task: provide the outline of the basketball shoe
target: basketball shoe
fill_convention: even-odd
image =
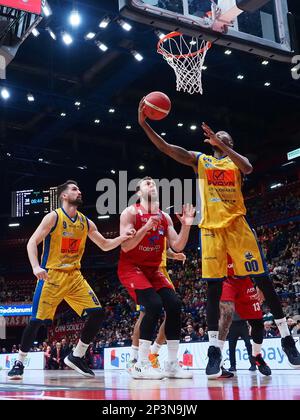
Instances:
[[[95,375],[93,371],[89,368],[87,363],[85,359],[85,357],[79,358],[81,357],[75,357],[72,351],[64,360],[64,362],[67,366],[76,371],[84,376],[89,377],[95,377]]]
[[[263,359],[261,354],[259,354],[254,357],[253,358],[257,367],[261,374],[265,375],[266,376],[270,376],[272,373],[270,368]]]
[[[22,362],[17,360],[16,360],[12,368],[8,373],[8,379],[13,380],[18,380],[22,379],[24,371],[24,366]]]
[[[179,361],[174,361],[170,362],[166,361],[165,364],[165,370],[164,368],[165,377],[169,378],[180,379],[192,379],[193,377],[192,373],[186,370],[182,369],[178,362]]]
[[[163,379],[165,376],[163,372],[159,369],[154,369],[151,364],[150,361],[143,361],[139,362],[139,360],[134,366],[132,370],[131,375],[134,379],[141,379],[158,380]]]
[[[288,336],[281,339],[281,341],[282,349],[285,353],[288,359],[290,366],[297,369],[300,369],[300,354],[296,347],[295,341],[291,335]]]
[[[129,374],[131,374],[135,364],[137,363],[137,359],[131,359],[133,360],[129,360],[127,364],[126,369]]]
[[[208,349],[208,363],[206,369],[206,374],[209,380],[210,379],[215,379],[219,378],[222,374],[221,363],[222,365],[222,356],[220,348],[214,346],[210,346]]]

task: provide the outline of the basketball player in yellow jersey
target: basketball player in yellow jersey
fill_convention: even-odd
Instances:
[[[41,324],[47,324],[52,322],[58,305],[65,300],[79,316],[88,316],[79,341],[74,351],[65,360],[66,365],[87,377],[94,377],[94,373],[88,366],[84,357],[88,347],[99,329],[104,315],[102,308],[95,294],[80,272],[81,259],[84,252],[87,236],[100,248],[105,251],[112,250],[128,239],[135,235],[135,231],[131,230],[114,239],[106,239],[98,231],[96,225],[77,210],[82,203],[82,195],[76,182],[70,180],[58,187],[58,194],[62,207],[46,215],[39,226],[30,239],[27,246],[28,256],[34,273],[38,280],[33,299],[32,317],[29,324],[23,334],[18,358],[8,374],[8,379],[22,379],[25,359]],[[43,240],[43,251],[41,265],[38,260],[38,246]]]
[[[138,355],[140,332],[140,325],[145,314],[144,307],[140,305],[136,305],[136,310],[141,312],[140,313],[139,317],[134,327],[132,338],[132,342],[130,358],[129,362],[127,364],[127,370],[130,374],[134,365],[138,359]],[[174,287],[167,270],[167,259],[171,259],[183,262],[184,265],[187,256],[183,253],[178,253],[174,252],[171,248],[168,247],[166,238],[165,240],[164,251],[162,257],[162,261],[159,269],[172,285]],[[149,356],[149,359],[152,365],[152,367],[157,368],[159,367],[158,357],[161,346],[166,343],[165,328],[165,318],[160,327],[156,338],[151,348],[151,352]]]
[[[168,144],[147,124],[144,109],[144,98],[139,105],[138,115],[139,123],[148,137],[159,150],[180,163],[191,166],[197,175],[201,201],[199,210],[202,217],[199,226],[201,230],[202,276],[208,282],[207,295],[207,318],[210,346],[208,352],[208,364],[205,372],[209,378],[213,379],[222,375],[221,362],[221,352],[224,342],[218,340],[219,303],[222,292],[222,281],[227,275],[227,254],[231,256],[235,269],[235,276],[242,278],[248,276],[255,277],[257,285],[264,295],[274,317],[282,338],[282,347],[292,367],[300,368],[300,355],[290,334],[280,301],[276,293],[267,271],[267,267],[259,245],[253,232],[245,219],[246,211],[241,190],[242,176],[251,173],[253,169],[248,159],[233,150],[234,143],[232,137],[225,131],[214,132],[206,123],[201,124],[206,137],[204,142],[212,145],[214,156],[209,156],[202,153],[189,151],[179,146]]]

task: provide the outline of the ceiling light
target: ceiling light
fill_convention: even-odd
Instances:
[[[195,131],[197,128],[197,126],[195,125],[191,125],[190,128],[191,130]]]
[[[43,162],[45,160],[43,158],[39,158],[38,160],[39,162]]]
[[[269,61],[267,60],[263,60],[262,63],[262,65],[266,65],[265,66],[269,64]]]
[[[177,125],[178,127],[182,127],[183,125],[183,123],[178,123]]]
[[[270,82],[266,82],[265,81],[264,86],[267,87],[271,86],[271,83]]]
[[[107,18],[102,19],[100,23],[99,22],[99,27],[103,29],[104,29],[108,26],[110,22],[110,18],[109,17],[105,17]]]
[[[99,119],[95,119],[94,123],[95,122],[97,124],[101,123],[100,122],[100,120]]]
[[[56,40],[57,38],[56,34],[52,31],[52,29],[48,27],[47,29],[46,27],[46,29],[53,40]]]
[[[109,219],[110,217],[110,215],[102,215],[97,217],[99,218],[97,219]]]
[[[202,68],[202,70],[207,70],[207,66],[205,65],[203,65]]]
[[[11,157],[11,153],[7,152],[6,155],[9,157]]]
[[[85,37],[86,40],[91,40],[95,38],[96,34],[95,32],[90,32],[86,34]]]
[[[80,103],[82,102],[76,101],[74,105],[78,107],[82,104]]]
[[[70,24],[75,27],[80,25],[81,21],[81,17],[78,11],[79,10],[73,10],[70,15],[69,20]]]
[[[129,130],[133,127],[130,125],[126,125],[126,129]]]
[[[63,117],[66,117],[66,113],[62,112],[60,115]]]
[[[108,47],[104,44],[100,42],[98,43],[97,44],[99,49],[103,51],[104,52],[106,52],[108,49]]]
[[[226,50],[225,51],[226,56],[227,55],[231,55],[232,53],[232,51],[228,49]]]
[[[32,33],[35,37],[38,37],[40,34],[41,33],[37,30],[39,29],[33,28]]]
[[[237,79],[241,80],[244,79],[244,75],[239,74],[237,77]]]
[[[113,174],[117,173],[116,172],[116,171],[112,169],[111,172]]]
[[[141,61],[143,60],[143,56],[139,53],[136,51],[132,51],[132,55],[133,54],[135,59],[140,62]]]
[[[12,227],[19,227],[20,225],[20,223],[11,223],[7,226]]]
[[[65,32],[62,35],[63,42],[67,45],[69,45],[73,43],[73,39],[71,35]]]
[[[163,39],[166,35],[166,34],[158,30],[155,31],[155,32],[159,39]]]
[[[145,166],[144,165],[140,165],[139,168],[140,170],[144,170],[145,168]]]
[[[28,101],[30,102],[34,102],[35,100],[34,96],[33,96],[30,92],[27,96]]]
[[[162,136],[166,136],[166,132],[162,132],[161,135]]]
[[[42,7],[43,12],[46,17],[49,17],[52,13],[50,6],[49,6],[46,1],[45,3]],[[44,3],[43,1],[42,3]]]
[[[115,109],[111,108],[109,109],[109,113],[114,113],[115,111]]]
[[[87,169],[87,166],[85,165],[80,165],[82,166],[78,166],[77,168],[83,170]]]
[[[10,98],[10,94],[8,90],[6,88],[2,88],[1,91],[1,95],[4,100],[6,100]]]
[[[119,23],[124,30],[129,31],[132,29],[132,26],[128,23],[124,21],[120,20]]]

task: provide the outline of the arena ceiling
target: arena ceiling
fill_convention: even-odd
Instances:
[[[238,150],[249,157],[261,172],[270,172],[286,162],[286,153],[298,147],[300,142],[299,116],[300,82],[291,77],[291,64],[272,62],[264,66],[261,58],[235,51],[230,55],[224,55],[224,48],[214,46],[207,56],[203,80],[205,92],[203,96],[176,93],[174,73],[155,51],[157,35],[152,28],[131,21],[131,31],[124,31],[119,22],[118,0],[89,0],[83,1],[49,0],[53,14],[38,26],[39,36],[30,35],[21,47],[7,70],[7,79],[0,82],[1,87],[5,86],[10,92],[9,100],[0,99],[0,174],[2,181],[2,196],[9,199],[2,200],[0,213],[8,214],[10,191],[35,186],[55,185],[69,178],[77,179],[85,185],[92,197],[97,180],[102,177],[114,177],[111,171],[128,170],[129,176],[136,177],[146,174],[155,177],[180,177],[191,176],[190,170],[163,156],[153,147],[137,124],[137,107],[140,99],[150,91],[161,90],[171,97],[173,108],[169,117],[153,126],[160,133],[165,133],[166,140],[193,150],[210,151],[203,143],[203,136],[200,126],[204,120],[215,129],[227,129],[236,140]],[[81,25],[75,29],[68,24],[68,17],[75,3],[83,19]],[[297,28],[300,32],[300,11],[299,2],[290,0],[290,9],[295,12]],[[66,46],[60,37],[65,30],[73,36],[73,44]],[[109,18],[110,22],[106,29],[101,29],[98,25],[103,18]],[[87,32],[97,32],[94,40],[85,40]],[[134,57],[132,51],[138,51],[144,58],[139,62]],[[108,46],[106,51],[100,50],[94,41]],[[53,40],[50,35],[50,28],[58,39]],[[28,102],[29,93],[34,97],[34,101]],[[237,79],[238,74],[244,74],[244,80]],[[198,127],[193,131],[189,128],[193,123]],[[138,168],[141,164],[145,166],[144,172]]]

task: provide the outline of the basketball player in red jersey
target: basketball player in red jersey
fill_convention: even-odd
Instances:
[[[271,375],[271,370],[262,357],[261,353],[261,349],[263,341],[264,326],[263,319],[263,314],[260,305],[261,301],[250,277],[241,280],[235,277],[234,269],[232,260],[230,256],[228,256],[228,277],[224,280],[222,294],[220,301],[219,341],[220,347],[222,352],[233,318],[235,310],[240,317],[240,318],[248,321],[251,327],[251,335],[253,340],[252,353],[253,362],[258,368],[261,373],[266,376]]]
[[[140,203],[126,208],[121,215],[120,224],[121,235],[129,229],[136,229],[135,237],[128,240],[127,244],[121,247],[121,252],[118,270],[119,279],[134,301],[145,308],[145,314],[140,326],[138,361],[132,370],[132,377],[136,379],[160,379],[164,377],[175,378],[192,378],[190,372],[182,370],[178,363],[177,356],[179,345],[181,325],[181,302],[172,285],[159,269],[166,239],[173,250],[179,252],[185,247],[194,218],[195,210],[192,205],[187,204],[183,208],[183,215],[178,217],[182,225],[180,233],[176,234],[171,217],[159,209],[158,196],[156,185],[152,178],[146,177],[137,184],[137,193],[140,198]],[[153,368],[148,358],[150,348],[163,307],[166,314],[165,332],[167,340],[168,360],[165,366],[165,372]]]
[[[233,150],[234,144],[232,137],[225,131],[214,132],[207,124],[203,123],[202,127],[206,137],[204,142],[212,146],[214,152],[213,156],[188,150],[168,143],[155,132],[146,121],[144,98],[140,102],[138,113],[138,119],[139,123],[152,143],[162,152],[178,162],[191,167],[197,175],[201,204],[199,209],[201,217],[200,225],[201,233],[202,271],[203,280],[207,281],[207,318],[210,346],[208,350],[208,363],[206,369],[207,376],[216,378],[222,375],[221,363],[222,357],[218,337],[219,305],[222,292],[222,282],[227,276],[227,266],[226,262],[227,254],[231,255],[234,262],[236,276],[244,278],[248,276],[255,277],[255,282],[264,295],[274,317],[282,338],[281,344],[291,366],[295,368],[300,368],[300,354],[290,333],[280,302],[268,273],[267,266],[259,244],[246,219],[246,210],[241,189],[242,185],[242,175],[250,174],[253,170],[252,165],[246,157]]]

